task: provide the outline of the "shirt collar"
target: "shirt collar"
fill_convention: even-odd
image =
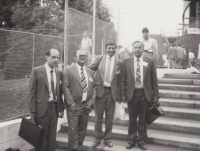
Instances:
[[[139,58],[140,62],[143,62],[143,55]],[[138,59],[134,54],[134,62],[137,62],[137,58]]]
[[[76,65],[79,71],[81,70],[82,67],[83,69],[84,70],[85,70],[85,66],[81,67],[81,66],[76,63]]]
[[[47,72],[50,73],[51,72],[52,69],[53,70],[54,73],[55,71],[55,69],[53,69],[55,68],[51,69],[47,63],[46,62],[45,67]]]

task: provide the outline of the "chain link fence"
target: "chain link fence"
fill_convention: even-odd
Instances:
[[[57,36],[38,34],[35,33],[18,31],[2,29],[0,27],[0,97],[0,122],[23,116],[29,113],[28,105],[29,107],[29,94],[28,90],[31,71],[34,67],[44,65],[46,61],[45,56],[46,51],[51,48],[57,49],[60,53],[59,64],[62,66],[64,63],[64,36]],[[90,38],[92,42],[92,46],[94,44],[92,32],[93,30],[93,18],[90,16],[73,9],[69,9],[68,32],[67,40],[68,56],[68,66],[74,61],[74,52],[78,49],[82,47],[81,42],[83,38],[83,32],[86,30],[88,33],[88,38]],[[116,40],[116,33],[112,24],[96,19],[95,42],[95,48],[94,55],[100,55],[105,53],[105,44],[109,39]]]

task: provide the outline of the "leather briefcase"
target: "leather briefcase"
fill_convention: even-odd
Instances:
[[[21,137],[29,143],[36,148],[40,148],[43,142],[42,141],[44,136],[45,130],[45,129],[38,125],[37,125],[29,120],[25,118],[22,118],[22,120],[19,132],[19,136]]]
[[[156,103],[151,104],[153,105],[149,105],[151,106],[147,108],[146,113],[146,124],[150,125],[152,123],[160,116],[164,116],[164,112],[160,106],[160,103],[158,102]]]

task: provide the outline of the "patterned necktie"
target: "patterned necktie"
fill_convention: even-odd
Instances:
[[[56,97],[55,93],[54,84],[53,71],[54,70],[49,71],[51,72],[51,88],[53,96],[53,100],[56,101]]]
[[[137,86],[140,86],[141,82],[141,77],[140,70],[140,66],[139,61],[140,61],[138,57],[137,62],[137,66],[136,70],[137,68],[136,73],[136,82]]]
[[[109,83],[110,81],[110,73],[111,61],[111,57],[109,57],[108,60],[107,68],[105,80],[107,80],[105,81]]]
[[[81,81],[83,92],[85,92],[89,89],[88,88],[85,76],[84,75],[84,70],[85,69],[81,68]]]

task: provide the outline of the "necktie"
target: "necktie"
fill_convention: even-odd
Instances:
[[[139,61],[141,60],[137,59],[137,63],[136,74],[136,82],[137,86],[140,86],[141,82],[141,77],[140,70],[140,66]]]
[[[109,84],[110,80],[110,72],[111,62],[111,58],[109,56],[108,61],[107,68],[106,75],[105,79],[107,83],[108,82]]]
[[[49,71],[51,72],[51,88],[53,96],[53,100],[56,101],[56,97],[55,93],[54,84],[53,74],[53,70]]]
[[[81,81],[83,92],[86,92],[88,89],[86,79],[84,75],[84,74],[83,70],[85,69],[81,68]]]

